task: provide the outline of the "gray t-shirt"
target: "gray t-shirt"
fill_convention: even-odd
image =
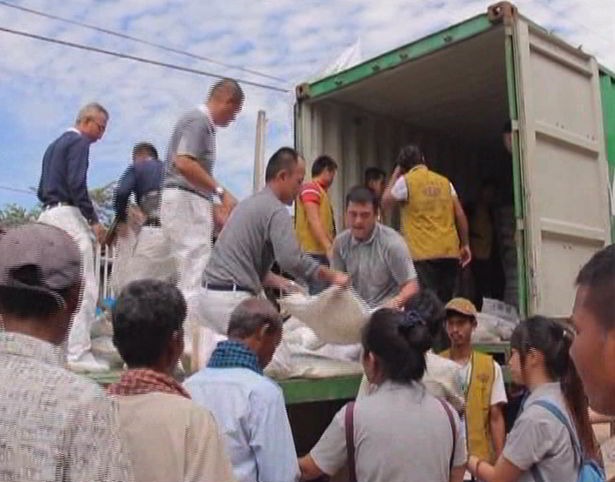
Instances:
[[[376,307],[397,294],[404,283],[417,278],[415,269],[405,241],[394,229],[377,223],[372,234],[367,241],[358,241],[352,237],[350,230],[346,230],[335,238],[333,248],[333,268],[348,273],[351,277],[353,287],[360,297],[371,307]]]
[[[524,403],[525,407],[517,419],[507,439],[503,452],[505,458],[524,472],[518,482],[535,482],[530,470],[533,465],[537,464],[544,480],[562,482],[576,482],[578,477],[578,463],[575,459],[573,446],[567,428],[553,414],[543,407],[531,404],[538,400],[546,400],[554,404],[567,416],[572,427],[574,423],[569,415],[559,383],[555,382],[542,385],[535,389]]]
[[[240,202],[232,212],[215,244],[204,274],[204,283],[223,285],[237,285],[250,290],[256,295],[262,288],[262,280],[272,267],[275,259],[283,270],[299,278],[313,278],[320,264],[301,251],[297,241],[288,209],[274,194],[268,186],[259,192]]]
[[[176,155],[186,155],[194,158],[209,175],[213,175],[216,145],[215,140],[215,128],[209,117],[206,106],[202,106],[185,113],[177,122],[172,133],[168,148],[165,167],[164,187],[182,187],[211,200],[212,193],[194,185],[186,179],[176,168],[174,160]]]
[[[419,382],[409,386],[387,381],[372,393],[356,402],[354,414],[354,437],[357,480],[368,482],[406,482],[410,480],[436,482],[448,482],[450,475],[450,463],[453,450],[453,431],[447,414],[439,401],[428,393]],[[317,466],[326,474],[333,475],[345,464],[347,457],[345,430],[345,406],[336,415],[310,454]],[[460,422],[455,410],[451,408],[457,437],[452,465],[456,467],[466,465],[466,445],[460,430]]]

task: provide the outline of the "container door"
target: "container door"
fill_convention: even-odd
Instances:
[[[581,266],[597,251],[610,242],[609,192],[598,66],[594,58],[568,45],[522,18],[517,18],[514,23],[515,65],[515,79],[518,102],[518,128],[525,237],[526,280],[528,285],[528,312],[554,316],[567,316],[571,313],[575,292],[574,280]]]

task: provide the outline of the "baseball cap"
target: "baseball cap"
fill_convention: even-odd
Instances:
[[[81,282],[81,258],[79,250],[75,242],[70,235],[60,228],[42,223],[32,223],[10,229],[0,237],[0,287],[27,290],[52,297],[61,307],[65,302],[58,292]]]
[[[475,306],[472,302],[465,298],[458,297],[451,300],[446,304],[445,309],[447,312],[452,311],[466,316],[475,317],[477,316],[477,310]]]

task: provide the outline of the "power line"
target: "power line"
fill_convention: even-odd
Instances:
[[[229,64],[207,57],[191,53],[177,48],[171,47],[156,43],[136,37],[82,22],[65,18],[29,8],[13,4],[4,0],[0,0],[1,5],[47,18],[90,29],[103,33],[157,48],[170,52],[205,61],[221,66],[238,70],[248,73],[280,82],[287,83],[284,79],[240,66]]]
[[[0,185],[0,189],[8,191],[16,192],[20,193],[24,193],[34,195],[36,195],[36,193],[31,190],[22,189],[18,188],[15,188],[7,186]]]
[[[11,29],[4,27],[0,27],[0,31],[16,35],[79,49],[131,60],[144,63],[168,68],[176,70],[224,80],[225,76],[205,71],[163,62],[114,51],[89,46],[52,38],[27,32]],[[234,79],[243,84],[284,93],[290,93],[288,89],[261,83],[236,78]]]

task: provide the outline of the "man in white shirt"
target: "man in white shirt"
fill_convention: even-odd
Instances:
[[[282,318],[269,301],[254,297],[243,300],[232,312],[228,327],[228,340],[219,342],[207,365],[184,383],[193,400],[212,412],[225,436],[233,467],[235,477],[241,482],[289,482],[299,479],[299,469],[295,448],[281,388],[273,381],[263,375],[263,369],[270,362],[282,336]]]

